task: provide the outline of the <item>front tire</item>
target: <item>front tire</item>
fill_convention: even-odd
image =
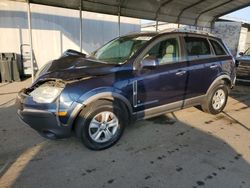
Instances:
[[[214,115],[220,113],[225,107],[227,102],[229,90],[228,86],[224,83],[221,83],[217,85],[209,92],[205,102],[203,103],[202,108],[203,111]]]
[[[128,122],[128,118],[127,114],[126,109],[123,105],[113,101],[103,100],[98,100],[88,106],[82,110],[77,119],[76,124],[76,132],[77,136],[81,139],[84,145],[90,149],[95,150],[100,150],[108,148],[115,144],[121,137],[127,122]]]

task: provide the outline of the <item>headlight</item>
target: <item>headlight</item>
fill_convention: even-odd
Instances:
[[[50,103],[54,101],[59,95],[63,89],[63,88],[47,85],[42,85],[32,91],[30,94],[30,96],[32,96],[34,101],[38,103]]]

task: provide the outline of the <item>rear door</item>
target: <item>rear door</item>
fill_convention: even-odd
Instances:
[[[184,37],[186,52],[188,63],[188,82],[185,93],[186,98],[190,98],[195,97],[202,95],[204,95],[214,79],[217,77],[221,70],[220,69],[220,62],[216,56],[213,52],[212,48],[207,38],[206,37],[191,35],[192,36],[188,36]]]

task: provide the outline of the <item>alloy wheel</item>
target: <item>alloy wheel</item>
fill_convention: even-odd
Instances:
[[[94,116],[94,117],[91,121],[89,127],[89,136],[92,137],[90,138],[96,142],[101,143],[102,143],[106,142],[112,139],[115,135],[116,134],[119,127],[119,123],[118,119],[114,113],[109,111],[103,111]]]
[[[213,98],[212,99],[212,105],[215,110],[218,110],[224,105],[226,98],[225,92],[221,89],[218,89],[214,94]]]

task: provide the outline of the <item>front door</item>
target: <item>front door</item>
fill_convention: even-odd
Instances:
[[[186,84],[187,72],[187,62],[182,62],[180,58],[181,50],[178,37],[174,38],[166,38],[156,42],[151,45],[146,52],[141,61],[141,67],[138,71],[136,80],[134,82],[134,101],[134,106],[138,112],[139,111],[172,103],[179,101],[182,101],[185,89]],[[147,65],[147,61],[155,62],[155,66],[151,66]]]

